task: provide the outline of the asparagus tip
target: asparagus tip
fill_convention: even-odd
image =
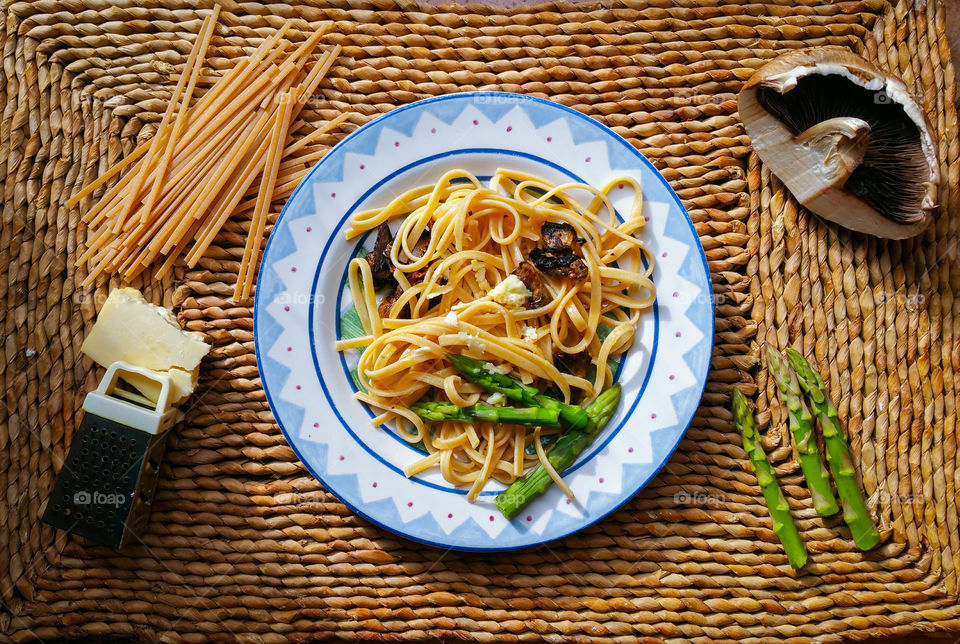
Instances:
[[[782,354],[769,343],[765,343],[765,350],[769,367],[772,369],[782,370],[786,363],[786,362]]]
[[[804,356],[791,347],[785,350],[786,357],[791,366],[801,380],[806,380],[819,386],[823,385],[822,377],[814,370]]]
[[[453,353],[448,352],[444,355],[456,366],[469,364],[468,363],[471,359],[461,355]]]
[[[734,387],[732,393],[731,405],[734,416],[737,422],[742,424],[746,419],[746,415],[750,413],[749,404],[745,396],[738,387]]]

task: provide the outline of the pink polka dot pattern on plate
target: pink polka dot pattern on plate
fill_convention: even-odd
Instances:
[[[588,518],[593,516],[592,503],[588,509],[586,502],[592,491],[597,491],[599,496],[606,498],[611,495],[621,494],[621,480],[620,470],[616,470],[616,475],[609,485],[606,484],[606,475],[595,470],[591,472],[587,469],[578,475],[577,499],[568,499],[562,494],[552,498],[546,505],[548,512],[552,508],[555,512],[561,509],[551,504],[553,500],[563,499],[561,505],[578,506],[575,508],[571,507],[569,512],[563,511],[554,515],[545,517],[543,512],[536,517],[531,513],[536,508],[531,504],[530,512],[526,515],[517,514],[516,521],[505,520],[501,522],[499,518],[503,515],[493,512],[495,507],[480,505],[470,507],[471,511],[460,515],[448,509],[448,524],[439,523],[440,528],[433,522],[436,517],[444,517],[441,507],[455,503],[442,501],[440,497],[431,496],[432,492],[413,487],[408,487],[405,479],[399,479],[396,486],[392,473],[379,471],[378,467],[365,468],[368,460],[366,453],[333,436],[336,432],[329,431],[330,425],[326,416],[328,410],[326,405],[321,409],[309,407],[303,402],[324,395],[319,384],[312,376],[307,376],[303,370],[286,377],[294,381],[295,393],[289,394],[289,381],[280,380],[281,398],[285,393],[291,405],[302,405],[305,409],[295,420],[299,421],[299,428],[305,423],[309,429],[312,424],[314,431],[303,435],[312,435],[311,441],[327,448],[317,452],[323,456],[320,463],[311,463],[325,479],[329,475],[331,481],[337,482],[338,475],[346,472],[371,473],[387,476],[386,487],[380,488],[378,479],[374,481],[367,480],[368,490],[378,494],[370,495],[362,492],[364,475],[360,474],[358,482],[356,479],[339,493],[347,498],[351,506],[364,508],[364,502],[375,503],[375,499],[383,499],[389,502],[383,506],[389,508],[393,528],[401,529],[402,534],[410,534],[417,539],[421,538],[438,543],[445,543],[444,534],[448,534],[451,543],[456,543],[455,547],[485,547],[487,540],[492,542],[497,546],[512,544],[506,547],[519,547],[513,543],[528,542],[538,543],[550,536],[554,536],[555,526],[558,522],[565,526],[569,523],[572,527],[579,520],[581,512]],[[306,193],[315,205],[338,200],[341,194],[346,195],[340,203],[343,208],[357,198],[359,193],[352,188],[348,192],[344,192],[345,186],[350,185],[349,181],[373,182],[381,174],[386,174],[394,168],[391,164],[401,165],[412,158],[417,159],[422,152],[424,157],[446,148],[448,137],[454,140],[453,132],[448,130],[444,136],[433,140],[439,133],[440,126],[430,126],[430,122],[443,122],[442,127],[448,128],[454,122],[459,123],[461,128],[464,122],[471,124],[479,133],[479,116],[471,117],[470,113],[479,114],[474,110],[470,110],[454,121],[443,121],[433,118],[428,118],[416,122],[415,132],[410,133],[382,128],[380,130],[372,129],[378,136],[375,147],[366,149],[378,149],[382,151],[390,146],[389,138],[393,132],[408,137],[406,142],[395,140],[394,145],[398,155],[392,159],[393,155],[380,156],[375,159],[376,167],[371,166],[371,173],[366,173],[366,162],[356,162],[356,156],[365,157],[362,149],[351,159],[349,155],[339,161],[348,168],[344,174],[344,181],[337,183],[322,182],[317,184],[318,191],[300,191],[301,198]],[[541,121],[528,122],[525,117],[518,127],[513,127],[512,123],[497,119],[492,120],[485,115],[484,128],[483,133],[490,132],[492,140],[500,140],[502,144],[511,143],[510,148],[517,146],[518,150],[528,149],[532,154],[539,150],[545,158],[549,157],[547,151],[574,159],[579,159],[599,172],[608,165],[608,152],[595,144],[584,145],[573,140],[569,131],[561,127],[549,126],[541,129],[537,126],[529,123],[541,123]],[[267,272],[272,281],[266,282],[269,288],[261,290],[272,295],[276,290],[273,282],[285,284],[289,290],[303,290],[307,278],[314,278],[314,270],[318,267],[311,256],[301,253],[302,249],[295,255],[280,256],[274,266],[273,270]],[[645,209],[649,213],[656,212],[660,220],[656,227],[650,226],[645,234],[654,236],[652,258],[656,257],[656,243],[661,247],[668,245],[674,249],[671,261],[675,263],[683,263],[685,269],[691,252],[686,247],[684,238],[675,241],[670,238],[663,238],[658,232],[665,224],[668,229],[675,228],[673,217],[676,210],[671,197],[668,203],[659,203],[663,199],[650,201]],[[277,298],[261,307],[265,313],[273,311],[274,323],[285,329],[290,328],[300,333],[303,328],[310,328],[313,307],[304,308],[303,304],[288,305],[281,299]],[[294,218],[291,225],[291,212],[279,230],[286,226],[287,230],[283,230],[284,239],[290,237],[291,233],[297,244],[304,247],[315,246],[318,239],[325,239],[331,234],[327,229],[332,227],[326,224],[317,229],[319,237],[310,235],[296,239],[296,230],[307,233],[312,233],[312,221],[321,218],[314,214],[320,210],[300,209],[290,211],[303,217],[300,224]],[[668,298],[675,300],[674,307],[686,308],[689,302],[694,303],[691,309],[698,314],[702,298],[698,296],[702,288],[699,282],[689,284],[678,279],[670,279],[661,281],[661,303],[667,303]],[[623,435],[619,444],[619,464],[632,467],[638,463],[655,463],[659,457],[657,445],[651,446],[641,437],[630,437]],[[656,364],[656,369],[652,370],[651,382],[655,382],[662,389],[656,393],[671,392],[675,390],[684,391],[681,386],[688,386],[691,380],[698,378],[699,374],[694,369],[686,370],[689,365],[679,364],[673,365],[685,369],[683,382],[670,370],[671,365]],[[688,325],[688,320],[678,319],[662,324],[655,332],[659,337],[662,349],[667,351],[685,349],[687,345],[694,345],[700,341],[701,333],[684,336],[684,343],[674,346],[665,341],[673,330],[680,340],[678,329],[689,328],[698,330],[705,334],[709,331],[695,324]],[[302,352],[309,349],[310,344],[298,335],[287,334],[274,336],[270,330],[271,335],[266,336],[272,344],[270,348],[276,357],[281,357],[283,353],[289,353],[286,360],[292,360],[292,346],[295,342]],[[619,194],[627,189],[638,190],[632,179],[630,184],[626,184],[626,175],[621,175],[622,179],[609,187],[617,189],[617,195],[610,195],[619,205],[629,198],[633,199],[634,195]],[[470,536],[466,537],[467,543],[463,544],[464,536],[459,529],[455,530],[462,522],[470,522],[471,518],[475,521],[474,528],[476,532],[475,541]],[[670,404],[655,405],[669,415],[664,417],[673,423],[682,424],[687,417],[675,418]],[[637,420],[642,413],[648,414],[648,419],[657,417],[661,412],[652,413],[641,408],[637,409],[630,408],[630,414],[624,414],[622,409],[620,415],[629,417],[635,415]],[[410,510],[418,503],[424,506],[424,511],[403,516],[402,509],[405,503]],[[553,146],[554,137],[543,133],[547,129],[557,129],[561,134],[561,138],[556,140],[558,146]],[[304,380],[311,385],[310,396],[299,396],[303,392],[302,383],[297,384],[296,380]],[[657,427],[665,424],[656,422],[645,423],[638,421],[641,426],[646,426],[645,431],[656,431]],[[349,449],[351,453],[351,468],[339,468],[336,463],[345,464],[345,454]],[[330,291],[324,291],[324,295],[329,299],[332,293],[339,293],[342,288],[338,280],[336,285],[330,287]],[[277,310],[292,312],[293,306],[297,306],[297,316],[288,317],[275,314]],[[644,458],[637,461],[632,457],[636,454],[637,460],[641,455],[633,442],[644,445]],[[599,155],[595,165],[591,153],[586,152],[586,148],[597,149]],[[345,257],[350,255],[349,251],[356,247],[355,243],[347,245],[341,254]],[[488,524],[481,524],[482,511],[488,511]],[[536,146],[537,139],[548,144],[548,151]],[[332,393],[326,394],[328,398],[332,397],[335,402],[339,390],[331,388]],[[285,246],[273,244],[273,255],[277,255],[277,249],[284,250]],[[652,216],[646,216],[642,213],[638,213],[644,221],[652,223]],[[501,133],[509,133],[510,137],[495,137],[498,127]],[[641,168],[634,168],[637,174],[648,173],[645,166]],[[310,450],[304,449],[305,460],[311,460]],[[355,419],[351,416],[340,421],[349,424]],[[350,163],[358,163],[352,167],[359,172],[349,173]],[[284,278],[282,268],[283,264],[288,267],[288,274]],[[401,143],[405,147],[404,155],[398,154]],[[301,419],[311,417],[317,418],[316,422],[305,421]],[[349,374],[346,379],[345,391],[349,391]],[[269,326],[264,324],[260,328],[265,334]],[[300,265],[306,266],[306,272],[301,275]],[[539,522],[536,531],[532,525],[534,521]],[[325,432],[319,432],[319,426],[324,426]],[[649,193],[659,195],[658,191],[648,191]],[[625,451],[623,447],[623,441],[628,443]],[[660,257],[667,257],[665,249]],[[695,259],[699,259],[699,250],[697,250]],[[331,453],[334,457],[333,461],[328,460]],[[629,484],[632,480],[625,480],[623,484]],[[411,497],[417,497],[420,501],[413,501]],[[423,137],[423,133],[432,134],[428,137]],[[276,392],[270,391],[271,395],[277,397]],[[407,503],[402,500],[404,496],[408,497]],[[387,519],[375,516],[378,521]],[[323,471],[324,467],[333,471],[329,472]],[[678,288],[685,288],[681,295]],[[375,515],[374,509],[370,509],[370,514]],[[327,201],[321,196],[327,193]],[[605,467],[599,470],[613,471]],[[527,523],[528,527],[524,529],[522,523]],[[687,233],[685,226],[680,232]],[[691,236],[695,243],[696,234]],[[336,371],[338,377],[344,375]],[[325,271],[330,267],[322,266]],[[329,207],[337,204],[325,204]],[[297,423],[284,422],[288,425]],[[285,339],[289,344],[283,345]],[[362,414],[359,418],[366,420]],[[694,243],[691,248],[697,249]],[[630,454],[626,458],[622,454]],[[459,516],[457,522],[452,521]],[[679,303],[681,296],[684,301]],[[421,524],[428,527],[420,528]],[[649,364],[655,364],[652,359]],[[665,259],[661,264],[666,265]],[[493,499],[488,497],[487,502]],[[319,422],[322,417],[324,422]]]

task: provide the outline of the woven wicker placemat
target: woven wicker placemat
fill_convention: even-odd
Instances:
[[[533,94],[573,107],[612,127],[644,152],[673,184],[695,222],[712,269],[718,316],[712,369],[701,408],[676,454],[647,488],[607,519],[567,539],[523,552],[475,555],[435,550],[403,540],[356,517],[312,479],[283,440],[263,397],[254,356],[251,309],[229,301],[248,223],[231,221],[198,269],[135,284],[151,299],[177,308],[182,321],[214,343],[186,421],[170,439],[149,529],[142,542],[118,552],[58,533],[38,521],[80,416],[80,402],[100,374],[77,350],[112,282],[83,290],[73,262],[86,233],[64,201],[156,123],[206,11],[179,0],[3,2],[0,164],[3,192],[0,262],[3,406],[0,410],[0,635],[16,641],[113,633],[173,642],[298,642],[334,636],[348,638],[597,641],[661,638],[667,641],[820,641],[960,628],[956,377],[960,364],[957,188],[960,169],[953,74],[939,3],[891,6],[882,0],[750,2],[653,0],[631,3],[549,4],[501,13],[491,7],[334,0],[328,3],[243,2],[224,13],[214,43],[213,65],[224,69],[289,16],[299,18],[294,36],[301,39],[316,20],[337,21],[329,40],[345,47],[309,114],[318,121],[350,109],[355,115],[327,143],[397,105],[448,92],[488,88]],[[943,210],[924,237],[899,244],[874,240],[826,225],[799,207],[751,151],[736,111],[736,93],[752,71],[784,49],[817,44],[847,45],[902,77],[918,95],[940,138]],[[840,520],[816,517],[793,461],[782,412],[758,357],[763,340],[816,355],[846,425],[885,542],[872,553],[857,552]],[[754,392],[767,447],[813,557],[800,574],[788,567],[726,407],[734,383]]]

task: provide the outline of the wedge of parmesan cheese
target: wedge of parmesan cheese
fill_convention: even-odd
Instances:
[[[197,385],[199,368],[190,371],[174,368],[166,370],[153,370],[158,373],[170,376],[171,382],[171,389],[169,397],[173,404],[179,403],[191,394]],[[160,391],[160,383],[143,375],[131,372],[123,372],[121,378],[134,387],[146,398],[155,403],[159,399]]]
[[[183,331],[170,310],[148,303],[137,289],[118,288],[111,291],[100,312],[94,325],[81,346],[81,351],[102,366],[106,367],[117,361],[122,361],[141,367],[170,375],[172,383],[171,400],[175,403],[187,397],[196,385],[199,364],[210,348],[200,333]],[[123,378],[154,403],[159,393],[158,383],[134,374]]]

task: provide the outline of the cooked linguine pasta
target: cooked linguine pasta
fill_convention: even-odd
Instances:
[[[426,422],[409,408],[427,395],[463,407],[479,403],[497,405],[507,402],[461,377],[445,355],[454,352],[490,362],[498,370],[567,402],[586,404],[614,380],[610,362],[630,348],[640,316],[654,304],[653,257],[637,236],[644,228],[641,187],[630,178],[617,178],[599,190],[581,183],[553,185],[535,176],[501,168],[485,183],[463,170],[450,170],[435,184],[418,187],[400,195],[384,207],[357,213],[349,222],[348,240],[378,228],[377,256],[352,258],[348,270],[349,286],[365,335],[337,342],[337,350],[361,349],[357,375],[363,390],[356,397],[381,412],[372,422],[391,425],[409,443],[422,443],[427,455],[406,468],[408,477],[437,466],[446,480],[458,486],[469,486],[468,499],[473,501],[490,478],[509,484],[537,461],[546,462],[540,439],[563,430],[490,423]],[[614,189],[631,190],[634,198],[625,222],[618,221],[608,194]],[[557,483],[569,494],[559,477],[549,468]]]

